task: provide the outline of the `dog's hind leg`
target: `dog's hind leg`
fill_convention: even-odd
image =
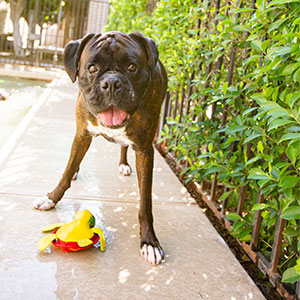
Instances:
[[[125,146],[121,145],[120,158],[119,167],[119,171],[123,176],[127,176],[131,175],[132,171],[132,170],[129,164],[128,165],[127,156],[128,146]]]

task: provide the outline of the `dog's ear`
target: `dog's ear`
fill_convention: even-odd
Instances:
[[[142,33],[138,32],[135,32],[128,35],[132,38],[132,39],[136,41],[145,49],[148,56],[148,64],[150,71],[151,78],[155,78],[155,69],[158,59],[158,49],[157,45],[154,40],[145,37]]]
[[[75,83],[78,72],[78,65],[80,58],[82,52],[87,43],[96,35],[92,33],[93,34],[88,34],[83,37],[82,39],[70,41],[65,47],[64,50],[64,63],[65,69],[67,73],[70,77],[73,83],[74,81]]]

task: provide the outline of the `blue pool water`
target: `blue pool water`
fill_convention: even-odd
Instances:
[[[9,136],[14,130],[21,121],[26,114],[38,99],[47,87],[47,83],[40,81],[25,79],[21,78],[5,77],[0,76],[0,88],[6,91],[10,95],[6,101],[0,101],[0,148],[5,142]]]

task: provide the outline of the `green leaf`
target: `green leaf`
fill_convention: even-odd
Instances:
[[[260,40],[254,40],[250,42],[252,43],[251,44],[252,48],[253,48],[255,49],[263,52],[262,43]]]
[[[300,274],[300,258],[298,258],[296,262],[296,266],[295,264],[294,269],[298,272],[296,273]]]
[[[247,32],[250,30],[246,29],[248,28],[242,25],[237,25],[232,28],[234,31],[241,32]]]
[[[243,229],[244,221],[242,220],[238,220],[240,221],[236,221],[232,227],[231,231],[230,232],[231,235],[236,237],[240,234]]]
[[[258,6],[261,11],[262,11],[266,8],[265,7],[266,2],[263,0],[258,0],[256,1],[257,5],[257,8]]]
[[[268,40],[264,40],[266,41],[262,42],[261,46],[264,52],[266,51],[268,44],[269,46],[270,41]]]
[[[271,58],[272,59],[274,59],[278,57],[279,56],[283,56],[291,52],[291,48],[292,48],[291,46],[287,46],[285,47],[273,47],[269,48],[267,52],[267,56]]]
[[[247,126],[241,125],[235,125],[237,126],[233,126],[225,129],[225,132],[231,134],[233,134],[237,132],[242,131],[248,128]]]
[[[255,162],[263,158],[260,156],[256,156],[252,158],[246,162],[246,166],[250,165],[250,164]]]
[[[249,136],[245,139],[243,144],[245,144],[258,137],[260,137],[263,135],[260,133],[256,134],[253,134]]]
[[[228,191],[228,192],[223,193],[219,199],[220,202],[222,202],[227,198],[233,193],[232,191]]]
[[[284,231],[284,235],[286,235],[290,237],[295,237],[299,235],[299,229],[300,229],[299,227],[295,228],[291,226],[287,227],[286,227]]]
[[[296,83],[297,81],[300,82],[300,68],[294,73],[293,78],[293,79]]]
[[[240,241],[246,242],[250,242],[252,237],[250,233],[249,235],[249,230],[247,230],[243,233],[245,234],[241,234]]]
[[[284,19],[280,19],[276,21],[270,25],[268,31],[269,33],[274,30],[278,28],[278,26],[279,28],[281,24],[287,20],[285,17]]]
[[[300,274],[298,273],[297,272],[295,268],[294,267],[290,267],[292,268],[289,268],[283,273],[282,278],[282,282],[290,283],[294,283],[298,281],[300,278]]]
[[[288,220],[299,219],[300,219],[300,206],[291,206],[283,210],[282,215],[281,213],[281,218]]]
[[[300,137],[300,126],[289,126],[291,127],[287,127],[286,130],[288,132],[298,133],[298,141]]]
[[[267,100],[263,95],[259,93],[254,93],[256,94],[251,95],[251,98],[257,102],[258,104],[263,105],[266,101],[267,103]]]
[[[286,101],[283,99],[285,99],[288,89],[288,87],[287,87],[280,93],[279,98],[281,101]]]
[[[263,180],[269,180],[270,178],[269,176],[260,169],[258,168],[254,168],[249,171],[248,179]]]
[[[258,144],[258,150],[262,153],[263,153],[264,147],[261,141],[259,141]]]
[[[264,91],[263,93],[266,98],[269,98],[272,94],[274,90],[274,88],[272,87],[267,87]]]
[[[277,129],[277,128],[291,123],[295,123],[291,120],[277,119],[276,119],[272,121],[269,126],[267,131],[271,131],[273,129]]]
[[[259,60],[261,56],[262,55],[253,55],[251,56],[244,61],[243,64],[245,66],[253,61],[259,61]]]
[[[300,2],[299,0],[275,0],[271,1],[268,5],[268,7],[275,5],[279,5],[293,2]]]
[[[300,134],[298,133],[290,133],[283,135],[280,140],[279,143],[280,143],[286,140],[291,140],[295,139],[296,140],[300,140]]]
[[[300,17],[294,20],[292,25],[294,26],[295,25],[300,24]]]
[[[222,172],[226,171],[226,168],[222,166],[213,166],[209,168],[208,168],[204,175],[207,175],[212,173],[219,172],[224,171]]]
[[[281,71],[280,75],[282,75],[286,76],[292,74],[296,68],[297,67],[297,63],[293,63],[288,65]]]
[[[285,188],[289,188],[293,187],[299,182],[300,178],[300,177],[294,176],[286,176],[285,178],[284,176],[279,185],[280,186]],[[299,209],[300,211],[300,206]]]
[[[266,101],[268,102],[263,103],[262,106],[270,115],[275,116],[273,115],[279,116],[290,117],[290,115],[288,111],[281,106],[275,102],[271,101]]]
[[[222,89],[224,95],[226,95],[228,86],[228,82],[227,82],[223,84]]]
[[[241,216],[236,213],[228,213],[226,216],[226,218],[230,221],[236,221],[244,219],[241,217]]]
[[[246,12],[255,11],[255,9],[249,8],[237,8],[235,11],[236,15],[238,13],[242,13]]]
[[[292,95],[294,96],[287,98],[287,103],[292,110],[293,107],[295,102],[299,99],[300,99],[300,92],[296,93]]]
[[[300,152],[300,141],[296,141],[296,142],[289,145],[287,149],[286,153],[292,163],[295,164],[296,161],[298,156],[299,156]]]
[[[274,91],[272,95],[272,99],[275,103],[277,100],[279,89],[281,87],[277,86],[274,90]]]
[[[256,203],[258,204],[254,204],[251,210],[254,211],[256,211],[261,210],[266,208],[271,207],[271,205],[263,203]]]
[[[256,108],[258,107],[252,107],[247,109],[243,112],[243,114],[241,115],[245,116],[251,112],[258,109]]]
[[[243,120],[241,116],[242,115],[238,115],[236,118],[236,122],[240,125],[243,125]]]
[[[189,29],[188,28],[187,33],[191,35],[195,35],[196,33],[196,31],[191,29]]]
[[[275,225],[277,220],[277,217],[275,216],[273,217],[269,219],[268,219],[267,223],[267,227],[269,228]]]
[[[290,113],[289,115],[288,111],[281,107],[277,107],[272,109],[268,112],[268,113],[273,116],[277,115],[276,116],[286,117],[290,117]]]

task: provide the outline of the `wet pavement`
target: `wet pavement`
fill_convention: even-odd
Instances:
[[[73,85],[65,74],[60,79],[56,79],[49,89],[20,124],[12,136],[0,150],[0,219],[1,223],[0,240],[0,299],[46,299],[89,299],[93,300],[136,299],[192,299],[230,300],[265,299],[200,209],[194,202],[160,155],[156,151],[155,158],[153,193],[153,209],[156,232],[167,258],[160,266],[153,266],[144,262],[139,254],[138,197],[137,180],[134,165],[134,152],[129,150],[129,161],[134,173],[128,177],[121,176],[118,170],[119,146],[108,142],[100,137],[94,140],[81,166],[78,180],[74,181],[61,202],[51,211],[43,212],[33,209],[31,203],[36,197],[43,196],[54,188],[63,173],[68,157],[75,129],[74,113],[77,93],[77,85]],[[40,231],[43,226],[55,223],[71,221],[78,210],[87,208],[96,216],[96,225],[103,230],[107,243],[106,253],[101,252],[99,248],[94,247],[75,253],[68,253],[56,248],[52,245],[43,252],[38,251],[37,243],[45,235]]]

